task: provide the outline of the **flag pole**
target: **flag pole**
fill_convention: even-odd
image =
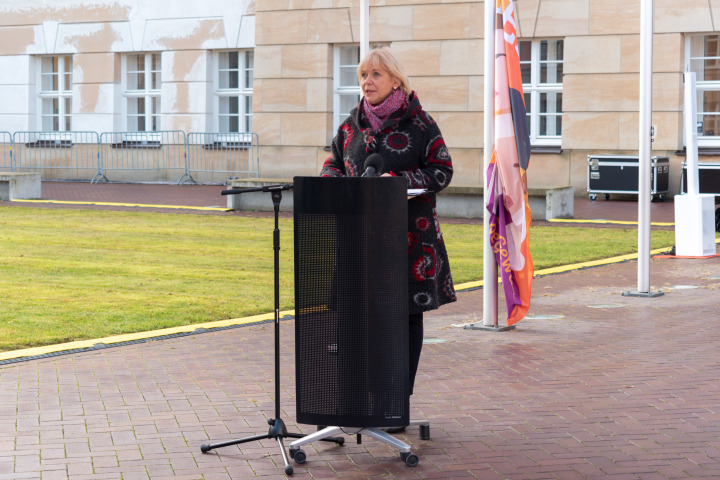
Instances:
[[[498,331],[498,277],[497,262],[490,241],[490,214],[485,207],[488,194],[486,175],[492,158],[494,141],[495,94],[494,90],[495,64],[495,17],[496,11],[495,0],[485,0],[484,21],[484,121],[483,162],[481,170],[481,180],[483,187],[483,284],[483,321],[466,324],[463,328],[471,330],[485,330]]]
[[[360,5],[360,59],[362,60],[366,55],[369,51],[369,0],[361,0]]]
[[[688,195],[699,195],[698,146],[698,140],[696,82],[696,76],[695,72],[686,71],[684,74],[684,119],[686,154],[686,167],[687,187],[686,191]]]
[[[483,167],[481,173],[481,180],[483,187],[483,322],[465,324],[464,329],[479,330],[500,331],[498,324],[498,270],[496,258],[492,248],[489,233],[491,229],[490,214],[485,206],[489,194],[487,186],[487,172],[491,163],[494,147],[495,97],[495,27],[496,5],[495,0],[485,0],[484,45],[484,122]]]
[[[651,192],[650,188],[652,155],[651,140],[652,103],[653,47],[653,0],[641,0],[640,59],[640,99],[639,122],[639,154],[638,187],[638,279],[637,290],[622,293],[626,296],[653,297],[662,295],[662,292],[651,292],[649,284],[650,236],[650,210]]]
[[[529,165],[531,150],[526,111],[523,95],[520,55],[513,0],[496,0],[492,6],[491,0],[485,0],[484,123],[484,187],[483,282],[483,325],[469,324],[465,328],[499,332],[514,329],[514,324],[523,319],[529,310],[534,266],[529,248],[531,215],[528,203],[526,171]],[[507,314],[507,326],[498,326],[498,275],[502,278]]]
[[[481,174],[481,180],[484,186],[484,197],[483,201],[487,201],[486,173],[491,162],[494,140],[494,122],[495,102],[494,98],[495,40],[495,23],[496,11],[495,0],[485,0],[484,45],[484,138],[483,149],[483,168]],[[483,326],[498,327],[498,276],[496,259],[490,241],[490,213],[483,207],[483,320]]]

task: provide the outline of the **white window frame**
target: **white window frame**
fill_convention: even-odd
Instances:
[[[37,76],[38,94],[38,130],[48,132],[64,132],[72,130],[72,109],[73,59],[72,55],[55,55],[53,56],[40,56]],[[43,80],[49,76],[57,76],[57,89],[45,89]],[[43,106],[49,101],[57,101],[57,107],[49,114],[43,111]],[[44,119],[52,118],[53,128],[49,130],[45,128]],[[53,61],[53,67],[51,71],[43,70],[47,60]]]
[[[333,78],[333,132],[336,132],[342,122],[348,117],[349,111],[345,112],[341,111],[342,99],[354,96],[358,99],[354,103],[356,106],[362,95],[361,89],[357,79],[357,75],[354,75],[355,81],[351,84],[343,84],[341,81],[342,77],[341,72],[344,69],[348,70],[352,68],[355,73],[360,62],[352,64],[341,64],[342,51],[348,49],[356,49],[359,58],[360,47],[358,43],[354,45],[336,45],[334,49],[334,59],[333,63],[334,67]]]
[[[523,91],[526,97],[526,106],[531,145],[536,146],[561,146],[562,138],[561,132],[557,134],[540,134],[541,117],[559,116],[562,126],[562,111],[551,111],[556,108],[548,108],[548,112],[540,112],[541,98],[542,94],[549,94],[558,93],[562,95],[563,88],[562,77],[555,82],[541,83],[541,64],[546,63],[564,63],[563,59],[541,61],[541,43],[563,41],[562,39],[535,39],[531,40],[520,40],[520,43],[531,42],[531,61],[521,61],[521,65],[531,63],[531,74],[530,83],[523,83]],[[528,105],[527,99],[529,95],[530,100]]]
[[[216,133],[252,133],[254,68],[254,49],[249,49],[215,51],[214,55],[214,114],[214,124]],[[238,86],[221,88],[221,73],[237,71],[238,79]],[[221,68],[221,55],[238,53],[238,68]],[[231,98],[238,98],[238,112],[228,113],[222,113],[222,101]],[[234,131],[223,127],[223,117],[227,117],[229,126],[232,117],[236,117],[238,128]]]
[[[153,132],[161,130],[162,118],[160,109],[162,80],[162,55],[158,52],[140,52],[127,54],[122,57],[122,80],[123,102],[122,111],[124,130],[128,132]],[[143,71],[136,70],[144,75],[144,83],[143,88],[131,89],[128,83],[129,67],[128,62],[130,58],[134,58],[140,55],[144,56]],[[130,113],[129,102],[144,99],[145,111],[142,115],[144,122],[144,130],[129,128],[130,117],[141,117]],[[153,57],[158,59],[158,69],[153,70],[152,65]],[[152,84],[152,78],[153,73],[157,74],[156,89]],[[157,120],[156,124],[153,129],[153,120]],[[153,102],[156,98],[156,109]]]
[[[720,79],[708,81],[704,80],[704,63],[698,68],[694,69],[693,60],[699,60],[714,61],[720,65],[720,55],[715,57],[705,57],[701,51],[698,55],[693,56],[692,46],[694,40],[699,39],[703,39],[709,36],[717,36],[720,43],[720,35],[716,32],[703,34],[693,35],[687,35],[685,39],[685,71],[694,71],[696,74],[697,124],[702,123],[702,130],[698,128],[698,147],[720,147],[720,130],[714,135],[703,135],[705,122],[701,119],[709,112],[705,112],[704,95],[705,92],[720,92]],[[720,117],[720,112],[710,112]],[[683,135],[683,145],[685,142],[685,135]],[[685,122],[682,124],[684,129]]]

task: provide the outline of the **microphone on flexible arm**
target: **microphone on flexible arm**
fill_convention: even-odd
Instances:
[[[365,170],[361,177],[372,177],[379,176],[382,172],[384,164],[383,157],[378,153],[374,153],[369,155],[365,161],[364,165]]]

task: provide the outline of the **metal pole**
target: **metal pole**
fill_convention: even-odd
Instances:
[[[638,182],[638,286],[637,291],[627,292],[623,295],[638,296],[657,296],[650,292],[649,283],[650,237],[650,210],[651,192],[650,188],[652,153],[651,143],[652,99],[652,80],[653,30],[653,0],[641,0],[640,59],[640,90],[639,125],[639,159]]]
[[[698,170],[698,148],[697,121],[696,72],[684,72],[684,79],[685,86],[684,94],[685,118],[686,160],[687,194],[695,195],[699,195]]]
[[[494,143],[495,81],[495,19],[496,11],[495,0],[485,0],[484,45],[484,121],[483,166],[481,177],[485,186],[483,202],[487,199],[486,173],[491,161]],[[483,325],[498,327],[498,273],[496,259],[490,241],[490,216],[487,210],[483,209],[483,309]]]
[[[361,0],[360,5],[360,59],[362,60],[369,51],[369,0]]]
[[[653,0],[641,0],[641,34],[640,85],[639,140],[638,234],[638,292],[649,292],[650,208],[650,199],[651,135],[652,97],[652,57],[653,47],[652,43],[653,29]]]

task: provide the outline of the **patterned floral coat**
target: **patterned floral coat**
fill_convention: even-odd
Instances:
[[[384,122],[377,133],[373,134],[360,104],[351,111],[349,116],[341,125],[332,143],[332,155],[325,161],[321,176],[362,176],[365,159],[372,153],[379,153],[384,159],[383,172],[406,177],[408,188],[425,188],[429,192],[408,200],[409,313],[414,314],[435,309],[456,299],[448,258],[436,211],[436,193],[448,186],[453,174],[451,158],[439,128],[433,119],[422,108],[414,91],[403,106]]]

